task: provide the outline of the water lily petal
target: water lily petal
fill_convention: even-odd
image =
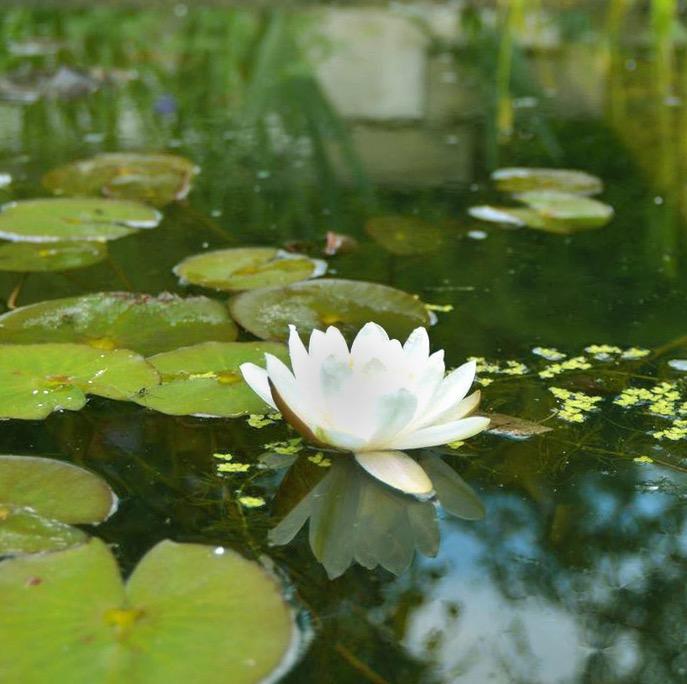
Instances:
[[[431,400],[429,409],[419,420],[415,427],[424,427],[436,423],[438,417],[451,409],[455,404],[466,396],[474,380],[477,365],[473,360],[462,365],[448,374],[439,386]]]
[[[384,353],[389,341],[388,335],[384,329],[376,323],[368,322],[359,330],[351,346],[351,355],[353,362],[356,366],[364,366],[367,362],[373,358],[377,358],[384,359]]]
[[[386,443],[403,429],[413,417],[417,406],[417,397],[407,390],[403,388],[394,393],[381,396],[378,401],[375,418],[377,427],[374,433],[369,437],[369,445],[382,449]]]
[[[349,352],[347,343],[340,330],[333,326],[329,326],[324,333],[318,330],[314,330],[311,335],[309,346],[309,352],[311,359],[311,363],[318,364],[328,357],[333,356],[341,361],[349,359]]]
[[[419,367],[416,373],[411,376],[409,386],[416,395],[418,399],[416,415],[416,421],[423,421],[424,414],[428,411],[434,411],[433,399],[437,391],[444,379],[445,367],[443,350],[439,350],[431,355],[424,366]]]
[[[291,364],[295,378],[298,382],[307,381],[310,364],[310,359],[307,351],[294,325],[289,325],[290,331],[288,345]]]
[[[443,424],[422,428],[414,432],[400,435],[392,441],[391,447],[395,449],[412,449],[442,445],[453,441],[466,439],[486,429],[489,424],[489,419],[481,416],[474,416]]]
[[[318,329],[313,329],[310,336],[309,340],[308,353],[311,355],[322,345],[324,337],[324,332]]]
[[[257,395],[273,408],[277,408],[272,396],[269,385],[269,381],[267,373],[264,369],[252,363],[244,363],[240,365],[240,370],[245,381]]]
[[[312,409],[312,405],[302,393],[291,370],[278,358],[270,354],[265,354],[267,374],[272,385],[279,394],[281,399],[297,417],[311,429],[318,425],[318,413]]]
[[[406,454],[400,451],[365,451],[355,453],[355,457],[358,463],[371,475],[382,482],[393,488],[412,495],[426,497],[433,493],[433,484],[425,472],[417,462]]]
[[[424,327],[419,327],[412,331],[403,346],[403,350],[405,354],[407,363],[412,367],[419,367],[424,365],[428,361],[430,350],[430,343],[427,331]]]
[[[323,428],[319,428],[314,431],[315,436],[317,440],[323,443],[343,450],[354,451],[366,445],[367,439],[344,432],[332,429]]]
[[[435,419],[435,424],[441,424],[455,421],[470,415],[478,408],[481,398],[481,391],[477,390],[460,401]]]

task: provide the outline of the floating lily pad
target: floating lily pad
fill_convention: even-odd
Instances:
[[[163,206],[175,200],[183,199],[189,192],[193,175],[199,170],[191,161],[180,156],[165,154],[112,153],[98,155],[89,159],[77,160],[53,170],[44,176],[43,184],[54,193],[64,195],[92,195],[103,194],[109,197],[142,201],[157,206]]]
[[[490,420],[490,424],[487,432],[515,439],[526,439],[534,435],[543,434],[552,431],[551,427],[521,418],[499,413],[489,413],[485,414]]]
[[[81,524],[102,522],[113,512],[117,499],[108,484],[94,473],[69,463],[47,458],[27,456],[0,455],[0,503],[9,503],[19,506],[27,506],[41,515],[71,524]]]
[[[518,193],[537,190],[551,190],[583,195],[592,195],[602,192],[603,186],[601,179],[584,171],[565,169],[511,167],[499,169],[493,172],[491,176],[498,189],[504,192]]]
[[[85,345],[71,344],[34,344],[30,345],[0,345],[0,419],[43,419],[56,410],[79,410],[86,404],[86,395],[91,394],[126,401],[142,390],[158,384],[159,377],[156,371],[139,355],[127,350],[102,351]]]
[[[288,324],[295,324],[301,334],[306,335],[313,329],[335,324],[350,338],[368,321],[375,321],[387,330],[390,336],[404,338],[416,327],[429,325],[429,314],[420,300],[405,292],[381,284],[335,279],[326,280],[301,282],[282,288],[268,288],[249,291],[234,296],[229,303],[230,310],[235,320],[252,334],[264,339],[283,340],[288,337]]]
[[[267,287],[281,286],[323,275],[327,268],[326,262],[268,247],[261,248],[235,248],[208,252],[188,257],[174,267],[174,272],[184,282],[227,291],[239,291]]]
[[[30,684],[65,682],[96,684],[125,681],[134,684],[168,684],[173,682],[255,684],[284,673],[292,663],[297,634],[289,608],[275,580],[258,565],[227,549],[162,541],[143,558],[125,585],[122,581],[114,557],[103,542],[93,539],[66,551],[10,559],[0,564],[0,640],[0,671],[3,681]]]
[[[181,298],[168,293],[157,296],[119,292],[91,294],[79,297],[50,300],[19,308],[0,316],[0,342],[21,344],[39,342],[70,342],[83,343],[99,349],[125,348],[134,350],[146,356],[209,340],[232,341],[237,337],[237,330],[224,305],[204,297]]]
[[[73,241],[69,242],[58,242],[46,244],[27,242],[13,242],[0,245],[0,271],[32,272],[62,271],[86,267],[97,263],[107,258],[107,248],[105,244],[98,242],[88,242]]]
[[[606,224],[613,215],[613,209],[609,206],[590,198],[566,193],[544,191],[538,192],[523,193],[516,198],[530,204],[530,207],[510,207],[483,205],[469,208],[468,212],[473,218],[512,227],[526,227],[558,234],[568,234],[582,230],[598,228]]]
[[[438,227],[429,222],[417,217],[396,215],[397,216],[382,216],[369,219],[365,226],[366,232],[379,244],[389,252],[399,255],[408,255],[428,253],[438,250],[442,246],[444,239],[444,232]]]
[[[0,215],[0,237],[14,241],[38,242],[83,241],[104,241],[120,238],[133,233],[137,229],[156,227],[161,219],[161,215],[155,210],[137,202],[118,200],[83,198],[68,199],[51,198],[13,202],[3,205]]]
[[[197,415],[219,417],[227,417],[268,412],[269,408],[248,386],[242,378],[239,367],[243,362],[251,362],[264,366],[264,353],[270,353],[286,360],[287,354],[284,346],[276,343],[232,342],[226,343],[208,342],[149,357],[148,362],[156,368],[163,383],[148,390],[135,400],[142,405],[170,415]]]
[[[569,193],[553,191],[533,191],[519,194],[516,198],[526,204],[546,220],[560,226],[562,232],[583,229],[601,227],[610,221],[614,212],[612,207],[597,200]]]
[[[497,223],[519,228],[520,227],[529,226],[539,218],[536,212],[530,209],[526,209],[515,207],[506,207],[486,205],[472,206],[468,210],[469,215],[476,219],[493,223]]]
[[[0,555],[59,550],[84,541],[87,537],[81,530],[71,527],[72,524],[94,524],[106,520],[116,509],[117,499],[107,483],[95,474],[71,464],[51,459],[26,456],[0,455]]]
[[[0,556],[9,556],[50,551],[59,551],[84,542],[88,537],[83,531],[62,522],[41,516],[29,508],[12,506],[0,503]]]

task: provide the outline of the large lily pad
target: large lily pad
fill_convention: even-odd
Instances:
[[[156,385],[159,381],[158,373],[139,355],[128,350],[103,351],[85,345],[65,344],[0,345],[0,419],[43,419],[56,410],[79,410],[85,405],[87,393],[120,400],[128,400],[142,390]]]
[[[51,459],[26,456],[0,455],[0,555],[24,553],[62,549],[84,541],[86,536],[82,531],[70,526],[74,524],[93,524],[101,522],[108,518],[116,508],[117,498],[106,482],[93,473],[71,464]]]
[[[87,539],[87,535],[81,530],[59,521],[41,516],[30,508],[13,506],[0,503],[0,556],[9,556],[50,551],[58,551],[82,543]]]
[[[516,198],[523,202],[545,219],[561,227],[562,232],[590,228],[597,228],[606,224],[612,217],[614,212],[612,207],[597,200],[569,193],[553,191],[532,191],[518,194]]]
[[[165,541],[154,547],[142,560],[125,585],[119,574],[115,560],[103,542],[93,539],[84,544],[61,552],[10,559],[0,564],[0,640],[0,680],[7,683],[40,684],[59,682],[98,684],[125,682],[132,684],[168,684],[173,682],[253,684],[264,681],[268,675],[283,674],[293,659],[296,632],[291,613],[275,580],[258,565],[227,549]]]
[[[109,197],[142,201],[157,206],[163,206],[170,202],[184,198],[190,190],[192,177],[198,170],[192,162],[183,157],[167,154],[113,153],[106,153],[87,159],[77,160],[53,170],[44,176],[43,184],[58,195],[92,195],[103,194]]]
[[[270,353],[286,360],[287,354],[284,346],[276,343],[232,342],[226,343],[208,342],[149,357],[148,362],[156,368],[163,383],[146,391],[135,400],[140,404],[164,413],[174,415],[197,415],[217,417],[229,417],[247,414],[265,413],[269,408],[245,383],[238,368],[244,361],[264,365],[264,353]]]
[[[439,227],[423,219],[412,216],[394,215],[390,216],[382,216],[369,219],[365,226],[366,232],[379,244],[389,252],[399,255],[408,255],[428,253],[438,250],[443,243],[444,233]]]
[[[107,258],[107,248],[104,243],[94,242],[69,241],[71,242],[57,242],[46,244],[27,242],[11,242],[0,245],[0,271],[33,272],[62,271],[81,268],[93,265]]]
[[[295,324],[301,334],[307,334],[314,329],[336,324],[349,338],[368,321],[375,321],[385,328],[390,335],[399,338],[405,337],[413,328],[429,325],[429,315],[422,302],[406,292],[381,284],[335,279],[297,283],[283,288],[267,288],[245,292],[235,296],[230,300],[229,305],[232,316],[246,329],[258,337],[265,339],[284,340],[288,335],[288,324]]]
[[[105,241],[120,238],[133,233],[136,229],[156,227],[161,219],[161,215],[155,210],[137,202],[117,200],[86,198],[65,199],[59,198],[14,201],[3,206],[0,215],[0,237],[14,241],[38,242],[83,241]]]
[[[0,316],[0,342],[18,343],[51,342],[72,342],[83,343],[101,349],[125,348],[134,350],[146,356],[209,340],[232,341],[238,336],[236,327],[222,304],[204,297],[181,298],[170,294],[156,296],[119,292],[91,294],[79,297],[50,300],[22,307]]]
[[[225,291],[239,291],[266,287],[281,286],[319,276],[326,272],[326,262],[288,253],[271,247],[260,247],[256,248],[237,248],[212,251],[188,257],[174,267],[174,273],[184,282]]]
[[[511,167],[499,169],[493,172],[491,176],[498,189],[505,192],[518,193],[537,190],[551,190],[571,193],[581,195],[592,195],[601,192],[603,188],[603,182],[598,177],[579,170],[562,169]]]

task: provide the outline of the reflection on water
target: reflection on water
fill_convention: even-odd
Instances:
[[[590,343],[655,348],[677,339],[671,350],[636,370],[647,377],[684,382],[664,361],[684,357],[685,244],[685,125],[683,39],[672,2],[605,2],[519,2],[312,8],[290,11],[213,8],[32,10],[20,7],[0,11],[0,172],[12,174],[13,184],[0,188],[0,200],[45,196],[40,177],[55,166],[104,151],[169,150],[192,159],[202,169],[188,198],[167,208],[161,228],[111,243],[109,261],[65,274],[0,274],[3,300],[15,291],[20,304],[101,290],[202,292],[179,284],[171,268],[190,253],[241,245],[283,245],[294,241],[319,254],[328,230],[357,239],[359,248],[330,259],[330,274],[395,285],[441,307],[432,337],[454,366],[469,356],[528,360],[532,346],[554,346],[572,355]],[[309,611],[316,640],[286,682],[389,682],[666,683],[686,680],[684,575],[687,568],[685,442],[653,442],[647,424],[603,409],[578,426],[547,422],[555,430],[517,443],[487,434],[444,458],[475,489],[486,508],[485,518],[468,522],[388,491],[343,459],[324,469],[302,457],[287,473],[258,467],[265,445],[291,437],[279,422],[255,428],[244,421],[169,417],[96,399],[80,414],[55,414],[42,423],[7,423],[0,439],[4,453],[31,453],[71,460],[104,474],[123,501],[118,513],[98,529],[128,571],[153,544],[164,537],[232,546],[251,557],[267,554],[289,574]],[[601,177],[616,218],[598,231],[567,236],[504,229],[468,218],[467,207],[497,201],[488,173],[501,165],[579,168]],[[371,218],[399,215],[442,227],[441,250],[416,254],[392,253],[364,231]],[[484,388],[486,408],[535,420],[545,419],[556,405],[543,384],[536,392],[516,378]],[[603,384],[594,371],[577,379],[578,389],[613,397],[626,386],[627,378]],[[251,466],[247,473],[218,473],[212,454],[230,452]],[[265,507],[246,508],[238,502],[241,495],[266,499]],[[402,576],[358,564],[404,569]]]

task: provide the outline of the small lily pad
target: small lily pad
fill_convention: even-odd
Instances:
[[[160,223],[161,216],[156,210],[137,202],[118,200],[83,198],[68,199],[52,198],[48,199],[24,200],[3,205],[0,215],[0,237],[12,241],[40,242],[81,241],[105,241],[123,237],[143,228],[154,228]]]
[[[288,324],[294,324],[302,335],[308,335],[312,329],[335,325],[350,338],[368,321],[378,322],[392,337],[405,338],[415,327],[428,325],[430,321],[429,314],[420,300],[407,293],[388,286],[374,283],[333,279],[297,283],[283,288],[267,288],[249,291],[236,295],[229,301],[229,308],[235,320],[248,331],[263,339],[282,340],[288,338]]]
[[[600,193],[603,189],[603,183],[598,177],[580,170],[561,169],[511,167],[499,169],[493,172],[491,177],[500,191],[514,193],[518,193],[539,190],[551,190],[565,192],[580,195],[592,195]]]
[[[327,268],[326,262],[268,247],[261,248],[237,248],[213,251],[191,256],[185,259],[174,267],[174,273],[184,282],[225,291],[240,291],[266,287],[281,286],[323,275]]]
[[[19,344],[42,342],[71,342],[87,344],[95,348],[109,350],[119,348],[131,349],[146,356],[209,340],[232,341],[237,337],[237,330],[224,305],[204,297],[183,298],[165,293],[158,296],[120,292],[108,292],[41,302],[16,309],[0,316],[0,342]]]
[[[108,197],[142,201],[159,207],[184,198],[190,190],[192,178],[198,171],[197,167],[189,160],[179,156],[168,154],[106,153],[87,159],[77,160],[53,170],[44,176],[43,185],[57,194],[73,196],[78,195],[95,195],[102,194]]]
[[[139,355],[127,350],[102,351],[85,345],[71,344],[35,344],[31,345],[0,345],[0,419],[43,419],[56,410],[79,410],[86,404],[86,394],[92,394],[119,400],[128,400],[142,390],[158,384],[159,377],[156,371]]]
[[[537,214],[532,210],[514,207],[508,207],[485,205],[479,205],[468,208],[468,214],[476,219],[493,223],[497,223],[514,227],[522,227],[531,225],[532,221],[537,220]]]
[[[613,215],[613,209],[609,206],[587,197],[565,193],[543,191],[520,194],[516,198],[531,205],[530,207],[513,207],[482,205],[469,208],[467,213],[474,218],[511,227],[527,227],[555,234],[568,234],[583,230],[598,228],[606,224]]]
[[[90,524],[104,521],[114,510],[117,500],[109,485],[96,474],[70,463],[47,458],[28,456],[0,455],[0,503],[9,503],[19,506],[27,506],[41,515],[71,524]]]
[[[228,549],[164,541],[150,550],[124,585],[114,558],[103,541],[93,539],[65,551],[9,559],[0,564],[0,640],[0,671],[3,681],[39,684],[46,682],[85,682],[96,684],[119,681],[135,684],[168,684],[172,682],[255,684],[283,676],[293,663],[297,633],[291,612],[276,581],[259,565]]]
[[[553,191],[532,191],[523,193],[517,195],[517,199],[525,203],[545,219],[561,227],[563,232],[567,229],[571,232],[575,230],[600,227],[609,222],[614,213],[613,208],[597,200],[569,193]]]
[[[107,258],[107,248],[104,243],[94,242],[68,241],[70,242],[56,242],[45,244],[29,242],[11,242],[0,245],[0,271],[33,272],[62,271],[81,268],[93,265]]]
[[[408,255],[428,253],[438,250],[442,246],[444,239],[444,232],[437,226],[421,218],[412,216],[393,215],[391,216],[382,216],[369,219],[365,226],[366,232],[379,244],[389,252],[399,255]]]
[[[534,435],[543,434],[552,431],[552,428],[542,424],[518,417],[497,413],[488,413],[484,415],[490,419],[490,423],[487,432],[515,439],[526,439]]]
[[[117,498],[104,480],[89,471],[65,462],[40,457],[0,455],[0,555],[9,555],[59,550],[84,541],[87,537],[82,531],[70,526],[74,524],[94,524],[106,520],[116,509]]]
[[[241,342],[207,342],[152,356],[147,360],[160,373],[162,384],[145,391],[136,400],[139,404],[170,415],[198,415],[212,417],[230,417],[248,414],[266,413],[270,408],[247,386],[238,368],[244,361],[264,365],[264,353],[270,353],[286,360],[287,354],[284,346],[276,343]]]

